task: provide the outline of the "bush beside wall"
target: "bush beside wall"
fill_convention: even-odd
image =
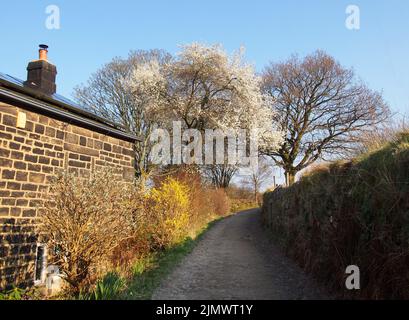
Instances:
[[[139,218],[138,213],[140,194],[132,184],[123,182],[116,176],[114,170],[106,169],[93,172],[87,177],[82,178],[64,171],[54,179],[47,194],[41,223],[39,230],[49,249],[49,256],[48,263],[57,265],[64,274],[64,278],[69,286],[69,290],[75,294],[88,289],[94,278],[98,276],[98,272],[106,263],[108,255],[124,240],[135,235]]]
[[[103,284],[97,279],[105,279],[104,275],[114,273],[126,278],[135,273],[135,266],[146,263],[152,255],[168,250],[184,242],[189,237],[193,238],[211,221],[230,213],[230,202],[224,190],[216,190],[203,185],[199,176],[195,173],[186,173],[168,176],[158,180],[152,188],[146,189],[142,185],[122,182],[116,176],[115,171],[108,169],[96,170],[84,178],[64,171],[53,181],[46,197],[43,221],[40,231],[50,250],[49,262],[58,266],[65,280],[66,293],[70,297],[87,296],[87,292],[94,292],[95,284],[100,292]]]
[[[263,220],[271,229],[275,238],[298,263],[342,297],[351,298],[392,299],[409,299],[409,135],[407,131],[397,136],[395,140],[375,151],[362,155],[351,161],[338,162],[316,168],[294,185],[288,188],[282,188],[264,195],[263,208]],[[345,289],[346,269],[347,265],[356,265],[360,267],[361,283],[361,290],[351,291]]]

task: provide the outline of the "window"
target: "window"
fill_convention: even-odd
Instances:
[[[46,270],[46,246],[42,244],[38,244],[40,245],[37,245],[36,257],[35,266],[35,284],[42,284],[45,282]]]

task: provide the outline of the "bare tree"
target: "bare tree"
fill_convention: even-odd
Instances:
[[[224,164],[216,164],[212,165],[208,165],[204,170],[205,174],[216,188],[228,188],[232,180],[232,179],[237,172],[238,170],[238,166],[234,165]]]
[[[244,185],[248,185],[253,191],[255,203],[259,201],[259,194],[261,189],[267,182],[272,176],[273,171],[270,164],[264,159],[260,157],[258,166],[251,168],[249,168],[245,178],[242,181]]]
[[[109,63],[105,65],[91,76],[86,85],[81,85],[75,89],[75,95],[79,103],[85,106],[99,115],[120,125],[143,140],[135,144],[135,164],[137,175],[142,178],[149,174],[151,168],[149,158],[151,149],[150,134],[153,129],[154,122],[147,116],[147,99],[143,99],[143,95],[136,97],[131,89],[126,82],[137,69],[152,61],[162,64],[166,63],[172,58],[169,54],[160,50],[152,50],[148,51],[135,51],[130,53],[128,59],[115,58]]]
[[[296,173],[310,165],[319,159],[338,156],[353,145],[358,139],[362,131],[369,130],[389,117],[390,112],[380,93],[371,90],[355,77],[353,70],[344,68],[332,57],[321,51],[317,51],[301,60],[295,56],[282,63],[272,64],[266,68],[263,74],[263,90],[273,98],[272,108],[276,111],[279,127],[285,134],[285,138],[279,149],[274,150],[264,149],[263,153],[271,157],[277,165],[283,168],[286,174],[287,184],[293,184]]]

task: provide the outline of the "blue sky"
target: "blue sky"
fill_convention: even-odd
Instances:
[[[133,1],[127,0],[105,1],[88,0],[50,1],[13,0],[2,3],[0,14],[0,25],[2,45],[0,52],[0,71],[24,79],[26,75],[25,67],[28,61],[37,58],[37,45],[44,42],[50,46],[49,59],[58,66],[59,72],[57,82],[59,93],[70,97],[75,86],[87,80],[91,73],[116,56],[126,56],[131,49],[142,49],[161,48],[173,53],[178,52],[178,45],[195,41],[209,43],[222,43],[229,52],[245,45],[247,58],[260,71],[270,61],[280,61],[295,53],[305,55],[317,49],[325,50],[346,66],[354,68],[359,76],[373,89],[382,90],[386,99],[395,111],[409,115],[409,0],[382,0],[322,0],[240,1],[236,0],[214,1]],[[361,28],[358,32],[345,28],[346,8],[349,4],[359,5],[361,13]],[[61,8],[61,30],[48,30],[45,26],[46,15],[45,10],[51,3]]]

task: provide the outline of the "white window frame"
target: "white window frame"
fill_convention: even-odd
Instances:
[[[34,271],[34,284],[35,286],[44,285],[46,281],[47,271],[46,272],[47,266],[47,245],[43,243],[37,243],[36,250],[35,260]],[[36,279],[37,272],[37,268],[38,252],[39,247],[43,247],[43,260],[41,274],[40,279]]]

